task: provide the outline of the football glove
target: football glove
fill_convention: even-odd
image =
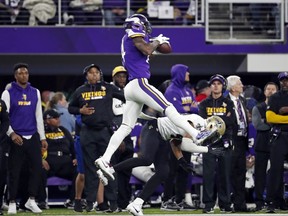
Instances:
[[[154,38],[151,38],[150,41],[152,41],[152,42],[156,40],[160,43],[159,44],[167,43],[168,42],[169,43],[170,38],[163,36],[163,34],[160,34],[160,35]]]
[[[224,156],[225,152],[225,148],[223,147],[217,147],[219,148],[208,146],[208,153],[210,153],[216,156]]]
[[[170,143],[172,143],[176,146],[179,146],[182,142],[182,140],[183,136],[179,134],[175,135],[177,136],[171,135],[170,139]]]
[[[193,165],[187,162],[184,158],[185,157],[180,157],[182,158],[178,159],[179,166],[186,172],[188,173],[192,173],[190,172],[194,173],[193,166]]]

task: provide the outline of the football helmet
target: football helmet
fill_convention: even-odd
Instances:
[[[225,123],[220,117],[216,116],[212,116],[206,119],[206,130],[215,130],[216,128],[216,133],[212,134],[214,135],[204,141],[202,145],[205,146],[209,146],[217,142],[221,139],[223,134],[225,133],[226,127]]]
[[[223,76],[219,74],[216,74],[212,76],[211,77],[209,81],[209,86],[211,86],[214,81],[217,80],[222,83],[223,86],[222,91],[222,92],[226,92],[225,91],[227,87],[227,81]]]
[[[218,116],[212,116],[206,119],[207,126],[206,124],[206,127],[207,130],[212,130],[210,129],[216,128],[218,133],[219,133],[220,136],[224,135],[224,134],[226,130],[226,125],[222,118],[221,118]]]
[[[138,31],[144,33],[151,34],[152,32],[152,28],[150,23],[146,17],[144,15],[140,14],[134,14],[129,17],[125,19],[124,26],[125,29],[130,29]]]

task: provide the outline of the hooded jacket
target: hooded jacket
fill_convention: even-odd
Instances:
[[[81,117],[83,124],[96,129],[101,129],[104,127],[110,127],[112,122],[113,117],[114,117],[112,109],[112,102],[114,97],[119,99],[125,102],[123,91],[115,86],[110,84],[103,81],[94,85],[86,83],[78,88],[73,95],[72,100],[69,104],[68,110],[70,113],[75,115],[80,114],[79,110],[86,104],[90,107],[94,107],[95,112],[90,115],[81,115]]]
[[[226,98],[222,95],[222,96],[216,99],[215,99],[210,95],[204,100],[199,104],[199,115],[204,118],[206,119],[211,116],[218,116],[222,118],[225,123],[226,127],[226,130],[224,136],[223,134],[223,139],[227,139],[230,140],[232,139],[233,131],[237,130],[237,122],[235,113],[234,109],[234,105],[232,101],[230,99]]]
[[[187,82],[185,80],[186,73],[189,69],[188,66],[181,64],[175,64],[171,69],[171,83],[166,90],[165,95],[166,99],[173,104],[179,113],[198,113],[198,108],[193,107],[191,106],[192,104],[195,100],[194,96],[191,90],[186,86]],[[188,106],[190,110],[188,112],[183,108]]]

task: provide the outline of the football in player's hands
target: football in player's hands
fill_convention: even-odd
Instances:
[[[169,42],[165,42],[165,43],[160,44],[157,48],[156,50],[161,53],[163,54],[167,54],[172,52],[172,50],[171,46]]]

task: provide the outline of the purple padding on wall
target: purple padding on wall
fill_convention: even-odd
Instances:
[[[53,177],[49,177],[47,180],[47,186],[52,186],[67,185],[71,185],[72,183],[72,181],[62,178],[60,178],[55,176]]]
[[[80,27],[20,27],[16,28],[8,27],[0,27],[0,53],[5,54],[42,53],[53,54],[63,53],[74,54],[120,54],[120,49],[121,39],[124,33],[124,29],[122,27],[116,28],[92,27],[88,28]],[[176,28],[153,28],[153,36],[157,36],[161,33],[170,38],[170,40],[174,54],[186,53],[188,54],[217,53],[221,54],[230,53],[238,54],[253,53],[288,53],[288,44],[268,44],[262,45],[258,44],[250,45],[213,45],[205,43],[205,28],[174,27]]]

